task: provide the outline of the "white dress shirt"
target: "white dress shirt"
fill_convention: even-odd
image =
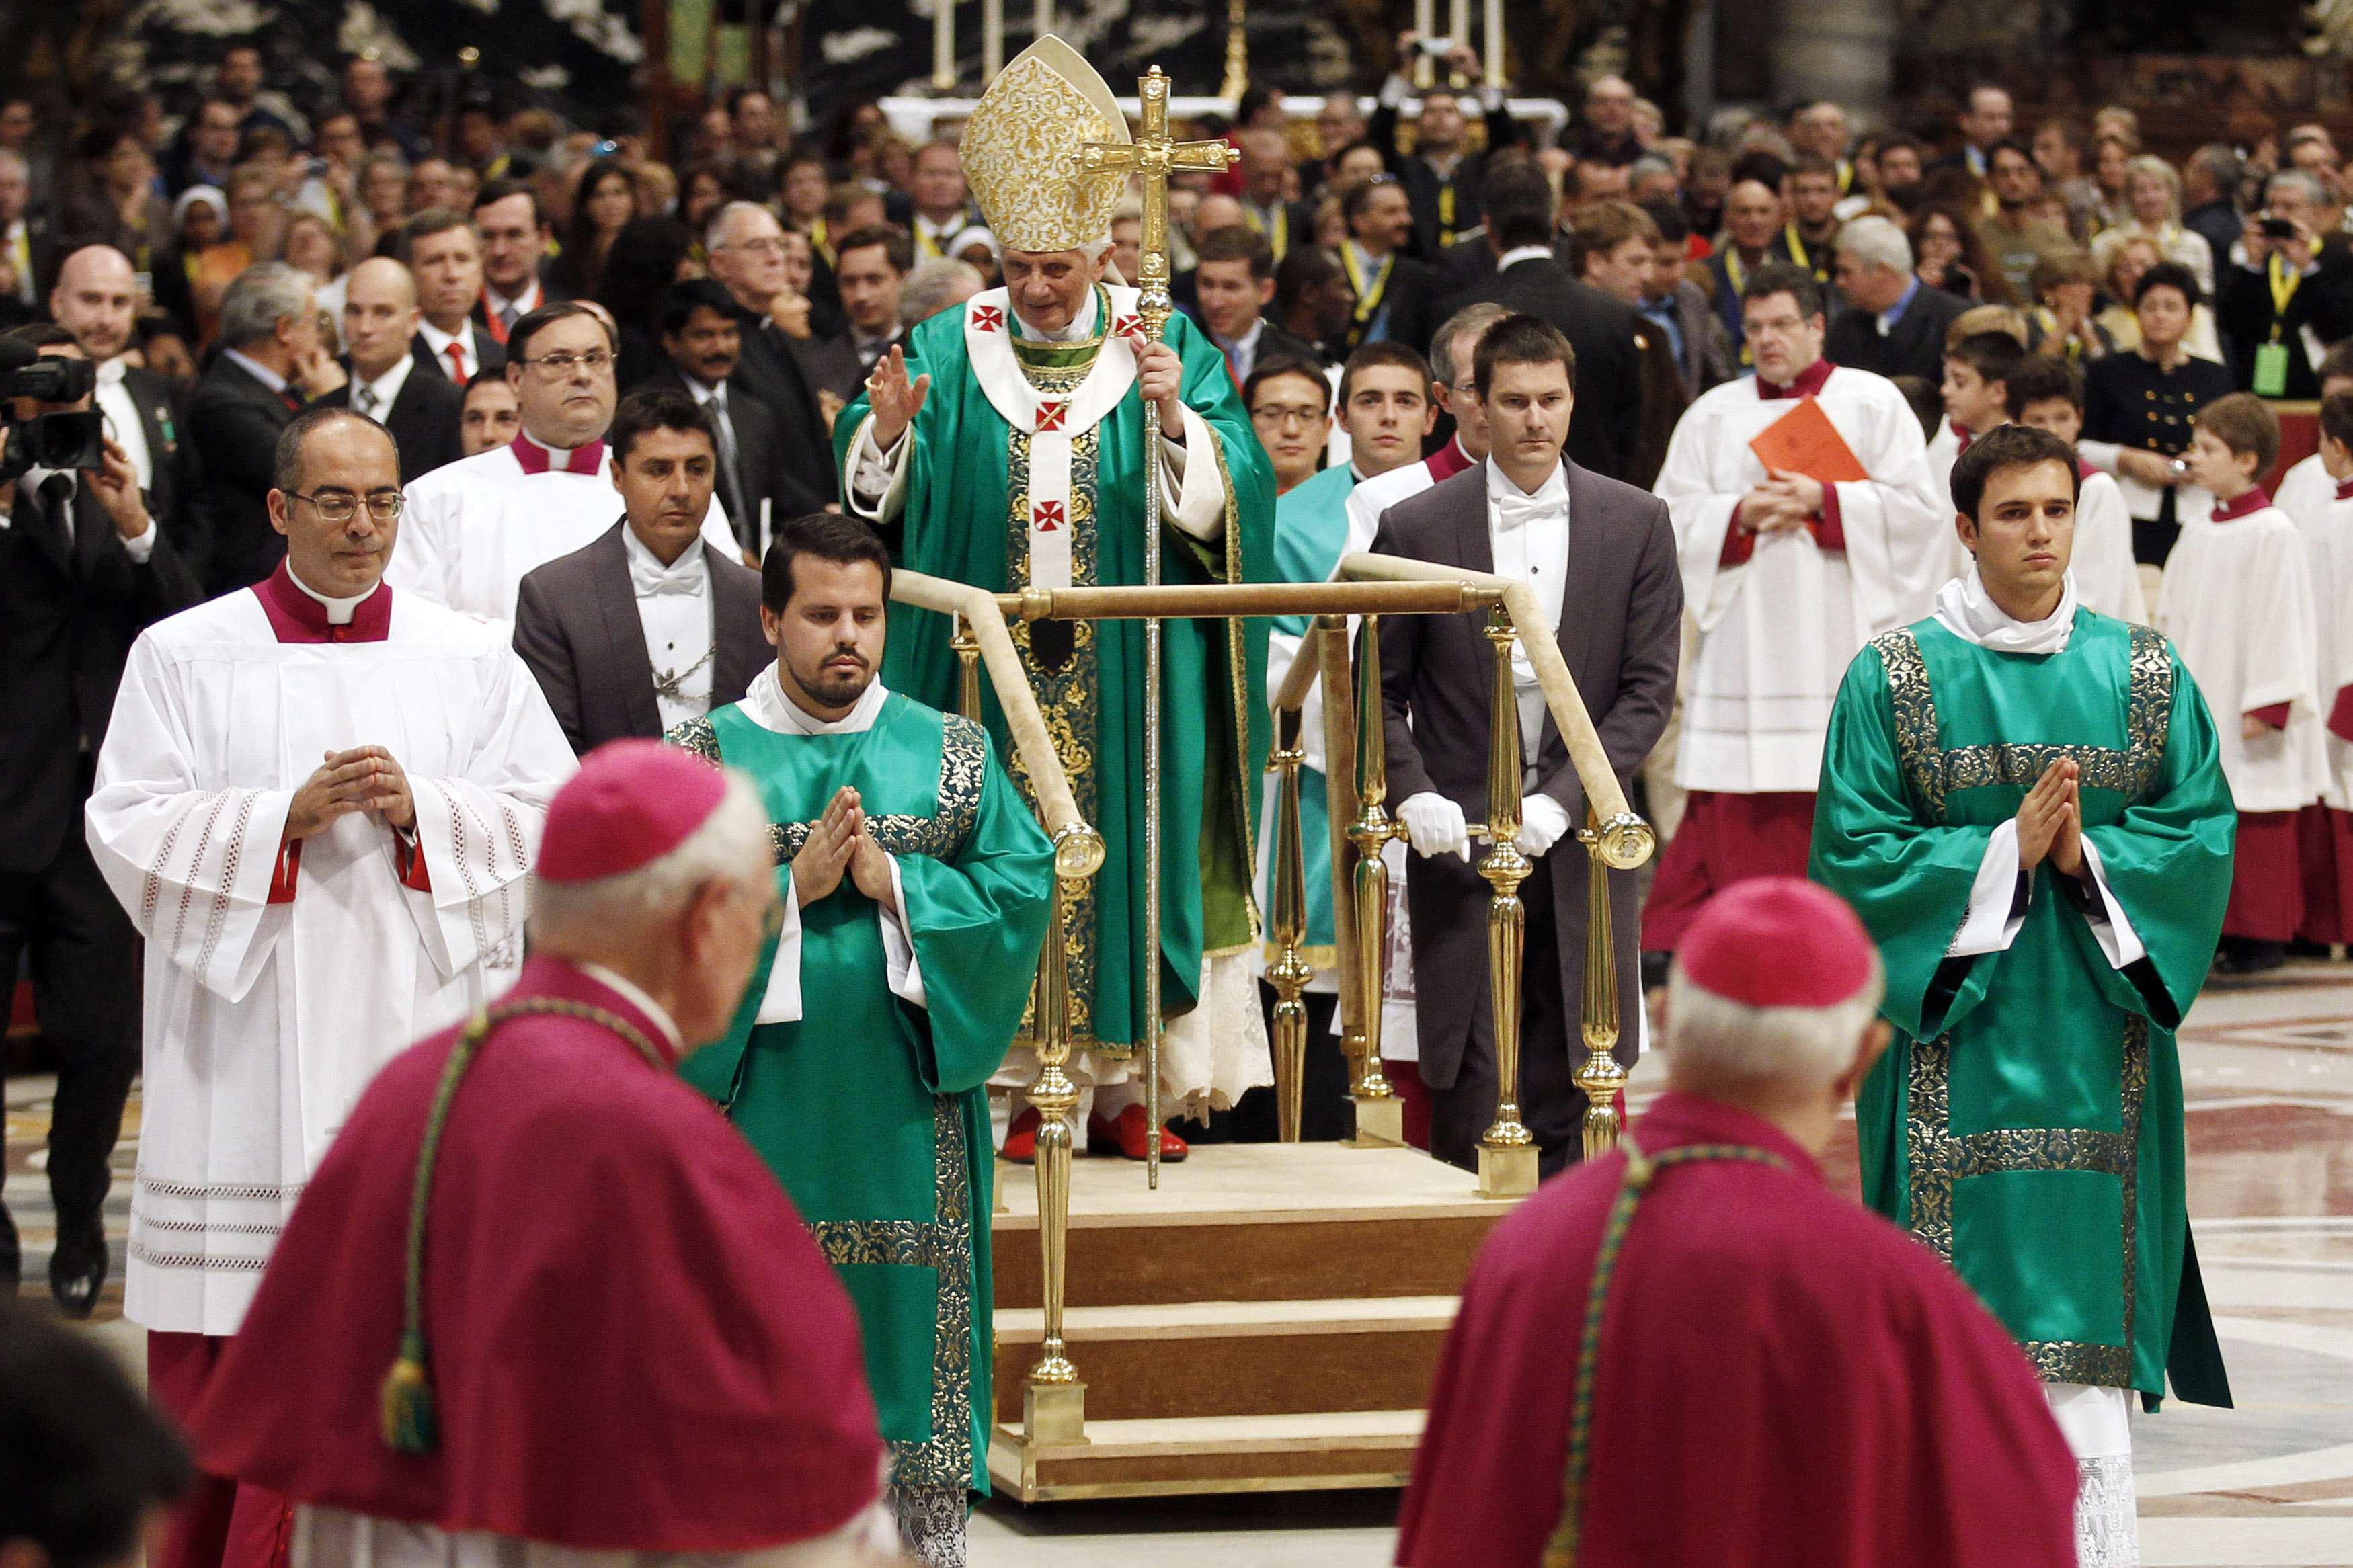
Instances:
[[[288,379],[236,348],[223,349],[224,356],[243,369],[274,393],[286,394],[290,387]]]
[[[1239,338],[1226,339],[1210,333],[1213,342],[1228,360],[1233,376],[1238,384],[1247,383],[1254,368],[1260,342],[1266,323],[1262,317],[1254,317],[1248,331]]]
[[[1485,462],[1491,543],[1495,574],[1530,585],[1546,619],[1545,634],[1556,635],[1562,614],[1570,524],[1565,468],[1557,465],[1535,493],[1525,492],[1490,458]],[[1524,758],[1532,767],[1541,737],[1546,701],[1532,662],[1522,647],[1515,644],[1513,658],[1514,697],[1519,710]]]
[[[784,694],[773,662],[753,679],[740,706],[744,715],[762,727],[782,735],[821,736],[864,732],[874,725],[890,694],[879,678],[873,679],[846,716],[829,721],[809,714]],[[798,1021],[803,1016],[798,959],[803,929],[797,890],[790,885],[788,869],[783,900],[785,914],[776,957],[754,1022],[761,1024]],[[893,908],[877,910],[885,956],[887,984],[892,994],[914,1006],[928,1006],[920,964],[904,922],[905,897],[897,857],[886,854],[892,878]]]
[[[29,504],[46,480],[53,475],[62,473],[76,488],[68,494],[69,503],[79,488],[79,477],[73,470],[58,470],[36,467],[27,469],[15,480],[15,506],[21,507]],[[149,559],[155,546],[157,533],[151,519],[140,534],[124,541],[125,551],[134,563],[143,563]],[[9,511],[0,510],[0,530],[13,526],[13,517]],[[68,531],[69,535],[75,531],[69,512]]]
[[[98,366],[94,405],[103,417],[105,435],[122,447],[132,467],[139,486],[142,491],[152,489],[154,469],[143,424],[125,382],[126,363],[121,356],[103,362]]]
[[[417,330],[439,365],[448,368],[449,345],[455,342],[461,352],[464,372],[461,386],[483,368],[471,321],[461,321],[459,331],[453,334],[442,331],[430,322],[420,318]]]
[[[492,288],[485,284],[483,294],[485,315],[493,320],[501,320],[511,309],[516,321],[546,302],[539,280],[535,278],[524,293],[512,299],[503,298]]]
[[[351,407],[381,423],[386,419],[394,403],[416,364],[413,355],[405,352],[396,359],[390,368],[374,380],[363,383],[354,379],[349,395]]]
[[[715,654],[715,636],[709,565],[699,535],[673,563],[666,565],[625,525],[622,534],[633,593],[651,667],[661,724],[665,731],[686,721],[706,715],[711,707]]]
[[[1524,260],[1532,259],[1556,260],[1556,253],[1549,245],[1527,245],[1515,247],[1501,254],[1497,261],[1497,272],[1502,272]]]

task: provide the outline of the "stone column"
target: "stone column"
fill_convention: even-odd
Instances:
[[[1883,119],[1889,101],[1898,17],[1897,8],[1880,0],[1781,0],[1779,25],[1771,48],[1778,100],[1828,99],[1839,102],[1855,115],[1873,121]]]

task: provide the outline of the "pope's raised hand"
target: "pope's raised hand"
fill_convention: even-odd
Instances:
[[[1181,391],[1183,374],[1182,361],[1176,350],[1165,342],[1154,342],[1145,348],[1139,361],[1138,376],[1141,397],[1159,405],[1163,437],[1182,443],[1183,437]]]
[[[874,418],[872,436],[879,448],[888,451],[914,419],[925,399],[932,383],[928,373],[909,380],[902,348],[893,345],[864,383]]]

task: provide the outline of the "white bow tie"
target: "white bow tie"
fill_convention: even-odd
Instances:
[[[702,592],[704,577],[699,555],[690,562],[682,556],[681,562],[667,569],[655,562],[632,557],[629,563],[633,595],[640,598],[668,595],[696,595]]]
[[[1498,531],[1510,531],[1522,528],[1531,521],[1556,514],[1566,504],[1566,495],[1547,488],[1535,496],[1524,497],[1508,493],[1492,496]]]

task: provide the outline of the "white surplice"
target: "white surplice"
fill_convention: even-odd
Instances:
[[[2264,506],[2244,516],[2220,521],[2205,519],[2185,523],[2167,563],[2154,624],[2168,637],[2214,715],[2222,767],[2240,812],[2293,812],[2321,798],[2327,787],[2327,758],[2317,681],[2319,649],[2309,565],[2304,541],[2288,515],[2274,506]],[[2251,741],[2243,738],[2241,716],[2281,703],[2290,706],[2287,725]]]
[[[623,510],[600,453],[594,471],[575,473],[557,468],[528,475],[510,444],[433,470],[405,486],[406,500],[396,545],[384,580],[397,591],[507,626],[513,620],[522,578],[537,566],[586,547],[609,529]],[[701,534],[705,545],[735,561],[742,552],[715,495],[704,516]]]
[[[2304,540],[2316,611],[2316,698],[2324,724],[2332,714],[2339,693],[2353,684],[2353,495],[2343,495],[2316,457],[2306,460],[2316,481],[2296,482],[2306,465],[2292,468],[2274,504],[2294,520]],[[2327,768],[2322,799],[2333,810],[2353,810],[2353,745],[2330,729],[2323,735]]]
[[[144,938],[144,1110],[129,1246],[126,1315],[147,1329],[222,1335],[236,1331],[282,1224],[362,1089],[390,1056],[482,1004],[521,953],[527,873],[549,799],[577,764],[536,685],[498,632],[413,596],[396,597],[385,641],[282,644],[250,589],[186,611],[143,632],[130,655],[87,811],[89,843],[110,886]],[[291,795],[332,750],[382,744],[408,774],[429,893],[405,887],[396,868],[396,838],[376,815],[352,814],[304,843],[292,901],[267,901]]]
[[[1799,405],[1797,399],[1760,398],[1754,376],[1729,382],[1701,395],[1679,420],[1654,491],[1669,504],[1689,610],[1699,633],[1674,780],[1686,789],[1728,793],[1811,792],[1816,788],[1831,703],[1849,662],[1870,637],[1927,615],[1936,590],[1947,577],[1952,521],[1928,470],[1919,421],[1892,382],[1873,374],[1842,367],[1832,369],[1817,399],[1871,479],[1836,485],[1846,548],[1825,552],[1806,529],[1758,536],[1749,562],[1725,567],[1719,560],[1737,503],[1767,475],[1747,442]]]

